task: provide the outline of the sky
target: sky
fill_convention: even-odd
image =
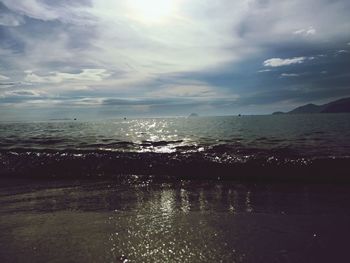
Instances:
[[[0,120],[41,120],[57,118],[101,119],[119,117],[186,116],[193,112],[203,115],[266,114],[276,111],[287,111],[307,103],[324,103],[350,95],[350,0],[342,0],[165,0],[0,0]]]

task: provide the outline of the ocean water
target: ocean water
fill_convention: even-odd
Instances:
[[[295,150],[299,154],[309,155],[322,154],[339,156],[349,154],[350,144],[350,114],[304,114],[300,115],[291,115],[211,117],[181,118],[134,119],[126,120],[121,119],[93,122],[82,122],[76,121],[66,122],[60,121],[25,123],[0,123],[0,146],[2,150],[11,149],[46,150],[80,150],[95,151],[148,152],[165,153],[180,152],[184,153],[206,151],[222,146],[228,148],[229,153],[239,153],[239,150],[253,149],[257,151],[269,149],[286,149]]]
[[[92,122],[73,121],[69,122],[58,121],[27,123],[0,123],[0,262],[266,262],[347,262],[350,231],[350,186],[349,182],[350,148],[350,114],[315,114],[305,115],[251,116],[115,120]]]
[[[239,177],[263,179],[283,173],[286,179],[298,175],[308,179],[317,175],[322,179],[335,170],[337,175],[344,177],[350,152],[350,114],[304,114],[304,115],[246,116],[150,119],[119,119],[106,121],[88,122],[73,121],[69,122],[0,123],[0,176],[69,177],[108,177],[128,174],[180,177],[223,177],[228,178]]]

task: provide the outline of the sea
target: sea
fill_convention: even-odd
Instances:
[[[0,262],[346,262],[350,231],[350,114],[282,114],[284,115],[157,118],[119,118],[98,121],[56,120],[37,122],[0,122]]]
[[[121,119],[93,122],[65,121],[15,123],[0,123],[0,172],[1,176],[22,177],[63,178],[90,177],[118,177],[128,175],[181,178],[220,178],[248,180],[261,180],[276,179],[283,180],[336,180],[347,171],[350,152],[350,114],[303,114],[301,115],[241,116],[223,117],[171,118],[143,119]]]

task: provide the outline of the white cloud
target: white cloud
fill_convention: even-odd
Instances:
[[[0,81],[7,80],[10,78],[4,75],[1,75],[0,73]]]
[[[311,26],[309,28],[305,29],[300,29],[293,32],[294,34],[298,35],[309,36],[314,35],[316,34],[316,30]]]
[[[19,13],[17,14],[28,16],[28,17],[45,21],[55,20],[59,20],[66,23],[81,24],[92,24],[95,22],[92,17],[93,16],[88,15],[88,7],[83,8],[81,5],[79,9],[79,1],[77,1],[78,4],[66,3],[57,4],[54,0],[51,3],[38,0],[28,0],[24,1],[20,0],[2,0],[6,7],[13,11]]]
[[[46,5],[43,4],[35,0],[17,1],[19,0],[3,0],[2,2],[10,9],[21,14],[32,17],[33,18],[45,20],[55,19],[58,17],[57,16],[53,10],[49,10]]]
[[[270,69],[262,69],[264,70],[260,70],[257,72],[261,73],[273,71]]]
[[[339,54],[337,55],[341,54],[345,54],[350,53],[348,50],[339,50],[335,52],[337,53],[335,54]]]
[[[18,90],[14,91],[10,91],[5,93],[5,94],[15,96],[26,96],[33,97],[33,96],[35,97],[40,96],[40,93],[34,90]]]
[[[296,77],[300,76],[300,74],[290,73],[283,73],[279,76],[284,77]]]
[[[259,45],[268,39],[273,41],[277,38],[283,42],[285,32],[301,28],[306,24],[319,27],[319,21],[310,21],[315,19],[310,16],[310,7],[321,7],[318,13],[340,14],[331,8],[342,11],[341,6],[335,5],[329,7],[324,4],[315,5],[297,1],[296,5],[283,1],[272,2],[250,1],[230,1],[226,0],[218,1],[214,4],[207,0],[177,1],[172,12],[154,24],[148,24],[141,16],[135,19],[135,14],[126,1],[103,0],[79,1],[72,5],[65,1],[60,4],[48,1],[30,0],[26,1],[14,0],[3,0],[4,4],[14,11],[41,20],[57,20],[65,22],[70,21],[72,16],[76,20],[81,19],[87,23],[95,24],[88,30],[96,33],[93,39],[86,39],[87,47],[72,51],[68,46],[72,44],[71,33],[68,29],[55,33],[52,37],[48,34],[30,39],[21,35],[17,35],[26,45],[27,62],[42,71],[42,64],[46,62],[80,63],[114,70],[125,70],[129,67],[128,74],[122,76],[124,82],[132,81],[133,76],[142,76],[147,80],[152,79],[154,75],[178,72],[190,72],[219,67],[227,63],[237,62],[260,51]],[[308,34],[312,34],[316,29],[312,26],[308,28],[296,30]],[[287,10],[289,15],[283,17],[275,10]],[[216,14],[215,19],[208,19],[208,13]],[[260,30],[260,26],[264,26],[264,30]],[[120,78],[116,81],[121,82]]]
[[[186,85],[184,84],[179,84],[181,85],[173,86],[171,85],[159,90],[149,93],[150,96],[155,97],[163,97],[161,98],[168,97],[200,97],[213,97],[217,95],[217,93],[213,87],[197,84],[199,85],[193,84]]]
[[[109,77],[112,74],[103,69],[83,69],[82,72],[78,73],[79,74],[68,73],[56,72],[52,72],[48,75],[42,76],[36,74],[30,71],[26,71],[27,74],[25,78],[25,81],[32,83],[60,83],[68,81],[86,81],[88,82],[93,81],[97,82]]]
[[[239,39],[232,35],[229,25],[236,22],[223,19],[215,22],[208,21],[207,17],[203,17],[192,8],[198,7],[199,1],[195,0],[185,3],[178,1],[178,5],[173,14],[154,24],[149,25],[138,19],[133,19],[134,14],[126,3],[107,0],[95,1],[94,13],[99,19],[98,29],[100,32],[99,37],[92,42],[97,49],[92,51],[87,55],[95,57],[103,64],[128,65],[135,71],[153,74],[194,71],[218,66],[231,61],[240,59],[250,48],[242,47]],[[201,12],[209,10],[209,4],[200,2]],[[229,5],[240,11],[244,9],[239,3]],[[240,47],[240,52],[231,52],[235,46]]]
[[[300,64],[304,62],[307,58],[308,57],[295,57],[293,58],[282,59],[280,58],[274,58],[268,59],[263,62],[263,65],[266,67],[275,67],[286,66],[294,64]]]
[[[38,98],[46,95],[47,94],[43,91],[32,90],[24,89],[20,89],[16,90],[6,91],[1,94],[0,97],[5,98],[30,98],[28,99],[34,98]]]
[[[82,98],[84,99],[71,100],[67,102],[72,105],[89,106],[97,106],[102,104],[103,100],[103,98]]]
[[[4,14],[0,14],[0,25],[4,26],[8,26],[15,27],[20,25],[24,23],[24,19],[20,16],[16,15],[3,13]]]

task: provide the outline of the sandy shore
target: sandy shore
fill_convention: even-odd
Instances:
[[[350,198],[348,194],[350,186],[330,185],[237,184],[229,182],[197,181],[189,181],[165,183],[139,182],[127,183],[83,181],[27,182],[16,181],[4,183],[0,190],[0,262],[124,262],[178,262],[346,262],[350,231]]]

